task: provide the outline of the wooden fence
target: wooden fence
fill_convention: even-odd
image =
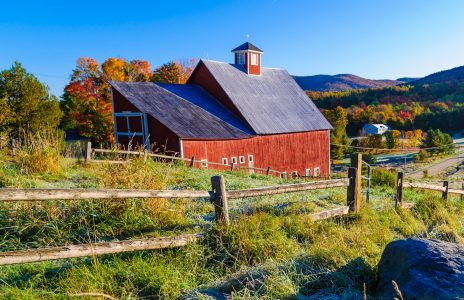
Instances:
[[[320,181],[264,187],[239,190],[226,190],[223,175],[211,177],[212,191],[178,190],[139,190],[117,189],[26,189],[8,188],[0,189],[0,202],[11,201],[77,200],[91,200],[139,198],[165,198],[169,199],[188,198],[194,199],[198,198],[209,199],[214,205],[216,222],[227,226],[230,222],[228,206],[229,201],[236,199],[305,191],[348,186],[347,200],[348,205],[310,215],[313,220],[321,220],[346,214],[350,211],[357,212],[360,199],[356,198],[357,171],[351,171],[352,178]],[[132,240],[73,245],[59,247],[0,252],[0,265],[14,264],[90,256],[142,250],[149,250],[184,246],[190,243],[198,241],[201,237],[201,233],[185,234],[179,236]]]
[[[8,201],[80,200],[89,200],[98,201],[104,199],[164,198],[169,199],[208,199],[213,203],[215,212],[215,221],[225,226],[230,225],[229,208],[228,210],[229,201],[236,199],[331,188],[342,187],[347,187],[346,205],[310,215],[314,221],[344,215],[350,212],[358,213],[361,206],[361,186],[362,156],[358,154],[353,154],[350,168],[348,168],[348,178],[298,183],[238,190],[227,190],[223,176],[212,176],[211,181],[211,191],[180,190],[144,190],[122,189],[28,189],[6,188],[0,189],[0,203]],[[59,247],[0,252],[0,265],[16,264],[61,259],[127,252],[131,251],[150,250],[185,246],[190,243],[198,241],[202,236],[202,232],[193,234],[183,234],[177,236],[95,243],[74,245]],[[444,200],[448,199],[448,194],[461,194],[461,200],[464,200],[464,183],[463,190],[451,189],[447,180],[440,186],[422,183],[404,182],[404,173],[398,172],[395,205],[395,207],[412,208],[415,204],[403,202],[403,188],[413,188],[440,191]],[[145,154],[151,156],[171,159],[174,157],[152,154]],[[90,149],[87,153],[97,150],[106,152],[112,150]],[[132,154],[132,151],[122,151]]]
[[[411,182],[404,182],[404,172],[398,172],[397,175],[396,186],[395,207],[401,206],[405,206],[403,202],[403,188],[412,188],[424,190],[440,191],[442,194],[442,200],[447,201],[449,194],[454,194],[461,195],[460,199],[464,202],[464,182],[462,185],[462,190],[457,189],[453,189],[449,188],[449,181],[444,180],[442,186],[425,183]],[[411,206],[413,204],[406,204],[406,206]]]
[[[98,160],[93,160],[93,154],[97,153],[112,154],[120,154],[133,155],[155,158],[172,161],[182,161],[186,163],[191,167],[196,166],[194,165],[206,167],[211,166],[220,167],[227,170],[246,170],[250,172],[258,171],[264,174],[269,175],[273,175],[280,176],[286,178],[286,173],[272,169],[271,167],[263,168],[259,168],[255,167],[251,168],[246,166],[241,166],[235,163],[227,164],[220,163],[201,160],[197,160],[195,157],[189,158],[178,157],[180,156],[157,154],[146,151],[139,151],[121,150],[117,149],[113,150],[109,149],[104,149],[92,148],[91,142],[87,142],[85,153],[85,160],[87,163],[92,162],[121,163],[125,163],[126,161]]]

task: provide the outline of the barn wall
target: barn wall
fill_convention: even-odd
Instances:
[[[222,158],[227,157],[229,165],[231,162],[231,157],[245,156],[245,162],[244,166],[248,164],[247,158],[249,154],[254,156],[254,166],[260,168],[267,168],[269,165],[273,170],[285,171],[289,174],[294,171],[298,171],[298,175],[305,175],[305,169],[310,168],[312,172],[314,168],[319,167],[322,176],[329,176],[329,137],[328,130],[317,131],[298,133],[258,136],[249,139],[233,140],[214,141],[200,140],[183,140],[183,149],[184,157],[190,157],[194,156],[198,160],[205,159],[212,162],[222,162]]]
[[[243,120],[245,120],[241,114],[223,90],[217,81],[212,75],[203,63],[200,62],[199,64],[190,77],[187,84],[195,84],[200,86],[211,95],[218,100],[232,112],[237,116]]]
[[[169,154],[180,153],[179,137],[173,132],[157,120],[150,116],[148,116],[148,130],[150,135],[149,137],[152,151]],[[136,112],[141,112],[115,89],[112,89],[113,95],[113,112],[121,112],[125,111]],[[131,124],[131,128],[137,128],[142,124],[135,119],[136,118],[130,120]],[[118,142],[126,147],[127,147],[129,142],[128,138],[120,137]],[[118,130],[122,131],[127,126],[122,122],[118,122]],[[142,145],[142,139],[140,138],[132,141],[132,145],[138,144]]]

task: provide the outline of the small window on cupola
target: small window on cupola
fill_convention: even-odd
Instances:
[[[258,54],[256,53],[251,53],[251,65],[257,65],[259,64],[258,59]]]
[[[235,55],[235,64],[244,66],[244,70],[248,75],[252,75],[261,76],[261,62],[262,64],[261,57],[263,51],[258,48],[252,44],[247,42],[231,50]]]
[[[237,53],[237,64],[244,65],[245,63],[245,53]]]

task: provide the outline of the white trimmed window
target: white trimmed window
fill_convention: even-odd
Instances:
[[[297,178],[298,176],[298,171],[293,171],[292,174],[292,178]]]
[[[254,53],[251,53],[251,65],[258,65],[258,54]]]
[[[199,162],[201,162],[201,167],[206,168],[208,167],[208,163],[206,159],[203,159]]]
[[[311,177],[311,170],[312,169],[308,168],[306,169],[305,170],[305,176],[307,177]]]
[[[253,155],[248,155],[248,160],[249,162],[253,162],[254,160],[254,159]]]
[[[316,168],[314,168],[314,177],[319,177],[320,175],[320,168],[318,167]]]
[[[287,177],[287,172],[282,172],[280,175],[281,178],[286,179]]]
[[[233,164],[237,164],[237,157],[233,157],[232,156],[231,161]]]
[[[239,159],[240,164],[244,164],[245,162],[245,157],[244,156],[240,156]]]
[[[228,158],[222,158],[222,164],[224,165],[228,165]]]

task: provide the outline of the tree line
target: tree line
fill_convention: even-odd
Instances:
[[[464,130],[462,119],[464,115],[464,82],[454,82],[444,84],[438,83],[429,85],[413,86],[399,86],[365,90],[355,90],[339,92],[306,92],[309,96],[321,110],[333,109],[338,106],[346,110],[348,117],[347,133],[354,136],[359,134],[364,124],[369,123],[382,123],[399,130],[412,130],[419,129],[426,131],[433,129],[439,129],[445,132],[459,132]]]
[[[12,140],[17,139],[24,133],[35,133],[45,130],[61,129],[70,132],[75,131],[78,136],[90,139],[98,144],[105,145],[114,143],[111,91],[109,81],[155,82],[184,84],[190,75],[196,63],[195,59],[184,61],[171,61],[152,70],[150,63],[144,60],[134,60],[128,61],[122,58],[109,58],[100,64],[93,58],[83,57],[78,59],[75,67],[60,99],[50,93],[49,88],[23,67],[20,62],[16,62],[8,69],[0,72],[0,141],[5,144]]]

